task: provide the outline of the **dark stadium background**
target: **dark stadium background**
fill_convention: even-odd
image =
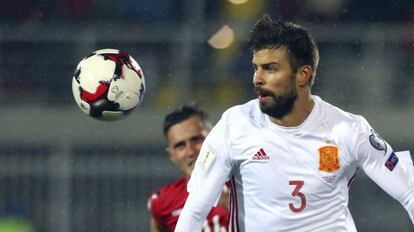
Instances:
[[[237,5],[225,0],[60,0],[29,0],[25,1],[9,0],[0,3],[0,218],[18,215],[32,225],[37,232],[95,232],[148,231],[149,221],[146,202],[152,190],[180,176],[167,158],[161,130],[161,122],[165,114],[179,105],[195,102],[206,109],[215,123],[227,107],[245,102],[253,97],[251,84],[252,70],[250,63],[251,55],[245,43],[249,28],[265,12],[275,19],[289,20],[309,27],[319,45],[321,56],[314,92],[329,102],[354,113],[364,115],[381,136],[397,150],[414,150],[414,2],[409,0],[378,1],[374,0],[253,0]],[[143,105],[126,120],[108,123],[97,121],[84,115],[74,103],[71,90],[72,75],[78,62],[89,53],[100,48],[117,48],[127,51],[140,63],[146,78],[147,89]],[[414,231],[411,221],[402,206],[389,197],[360,171],[350,191],[350,208],[359,231]],[[215,49],[211,38],[225,25],[233,31],[234,41],[228,30],[221,39],[229,42],[225,48]]]

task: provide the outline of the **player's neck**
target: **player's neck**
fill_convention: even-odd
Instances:
[[[295,102],[293,107],[292,112],[279,119],[279,118],[270,117],[270,120],[274,123],[281,126],[288,127],[293,127],[298,126],[304,122],[311,112],[315,104],[313,99],[312,98],[311,94],[305,94],[307,95],[303,96],[298,95],[298,97]]]

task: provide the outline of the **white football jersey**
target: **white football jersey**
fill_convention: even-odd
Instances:
[[[190,195],[181,214],[176,230],[184,232],[201,230],[203,221],[220,194],[226,181],[230,179],[231,185],[230,225],[229,231],[245,231],[249,232],[260,231],[326,231],[345,232],[356,231],[355,225],[348,209],[348,190],[358,168],[363,169],[367,175],[389,194],[400,202],[408,211],[412,220],[414,215],[414,178],[389,145],[377,135],[364,118],[343,111],[323,101],[318,96],[313,96],[315,104],[311,113],[303,123],[296,127],[282,127],[271,122],[269,116],[261,112],[258,100],[253,100],[243,105],[233,107],[226,111],[204,142],[188,186]]]

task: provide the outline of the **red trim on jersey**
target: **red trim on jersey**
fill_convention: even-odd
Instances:
[[[154,192],[150,198],[149,202],[149,206],[150,212],[153,217],[160,226],[168,231],[174,231],[179,216],[183,207],[188,196],[187,187],[187,180],[184,178],[182,178],[165,186]],[[207,217],[208,226],[212,229],[218,224],[214,222],[213,218],[218,216],[219,220],[218,222],[220,227],[228,228],[229,221],[228,216],[228,211],[220,206],[217,206],[212,208]]]
[[[233,176],[230,181],[231,187],[230,194],[231,192],[231,215],[230,222],[231,220],[231,225],[229,229],[231,229],[231,232],[235,232],[240,231],[239,227],[238,216],[238,209],[237,194],[235,180],[234,176]]]
[[[354,174],[350,179],[348,182],[347,187],[349,188],[352,183],[355,179],[358,169],[358,167]]]

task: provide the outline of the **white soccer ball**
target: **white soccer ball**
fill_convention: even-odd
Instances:
[[[75,100],[77,104],[84,113],[96,119],[107,121],[119,120],[125,118],[141,104],[145,90],[145,80],[143,72],[139,65],[128,53],[115,49],[102,49],[94,52],[79,62],[74,74],[72,84],[72,89]]]

